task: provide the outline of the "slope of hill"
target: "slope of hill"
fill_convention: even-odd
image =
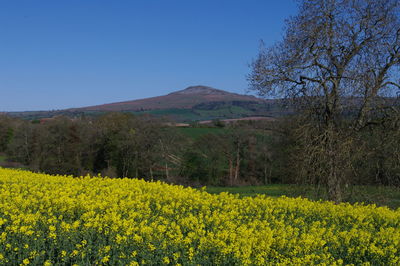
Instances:
[[[50,111],[18,112],[8,113],[11,115],[27,119],[38,119],[60,115],[64,115],[74,117],[84,114],[85,115],[94,116],[109,112],[128,112],[136,114],[149,114],[159,116],[167,117],[178,122],[185,122],[218,119],[226,119],[247,117],[254,116],[281,116],[283,111],[278,100],[266,100],[255,97],[255,96],[232,93],[210,87],[198,85],[200,86],[194,86],[162,96],[100,105],[62,110]]]
[[[247,102],[262,103],[264,100],[252,96],[236,94],[220,90],[205,86],[192,86],[183,90],[177,91],[166,95],[136,100],[113,103],[79,108],[69,109],[72,111],[142,111],[168,109],[190,109],[199,104],[214,102],[235,102],[233,101]]]

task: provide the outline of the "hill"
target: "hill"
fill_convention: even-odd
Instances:
[[[190,109],[199,104],[202,104],[214,102],[232,102],[236,101],[245,102],[262,103],[264,100],[251,96],[238,94],[212,88],[205,86],[192,86],[183,90],[177,91],[166,95],[142,99],[99,105],[80,108],[70,109],[72,111],[140,111],[157,110],[174,108],[175,109]]]
[[[211,87],[198,85],[189,87],[166,95],[142,99],[77,108],[72,108],[64,110],[48,111],[22,112],[13,112],[8,114],[28,119],[38,119],[50,117],[57,115],[64,115],[74,117],[81,115],[86,115],[93,116],[102,114],[106,112],[128,112],[136,114],[150,114],[156,116],[167,117],[178,122],[185,122],[218,119],[227,119],[257,116],[270,116],[274,117],[282,115],[282,111],[278,100],[267,100],[258,98],[254,96],[237,94],[217,89]]]

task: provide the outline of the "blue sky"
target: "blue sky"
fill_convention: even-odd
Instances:
[[[114,0],[104,1],[100,0],[84,1],[5,0],[0,2],[0,111],[47,110],[69,108],[136,99],[161,95],[193,85],[205,85],[237,93],[245,93],[248,86],[246,76],[250,71],[248,65],[257,54],[260,40],[263,39],[267,46],[282,38],[285,18],[296,14],[296,2],[291,0],[276,1],[260,0],[225,1],[221,0],[152,0],[132,1]]]

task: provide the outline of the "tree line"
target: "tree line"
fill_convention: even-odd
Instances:
[[[45,120],[41,123],[37,121],[23,120],[6,116],[0,116],[0,152],[6,155],[9,161],[17,162],[31,170],[55,174],[82,175],[89,173],[94,175],[99,174],[111,177],[143,178],[147,180],[161,180],[183,184],[194,185],[225,185],[258,184],[271,182],[272,178],[269,166],[271,161],[267,146],[271,141],[271,136],[262,133],[266,130],[255,127],[248,123],[226,126],[219,122],[215,122],[215,127],[224,127],[217,133],[207,133],[195,138],[182,133],[182,130],[153,117],[145,116],[137,116],[126,113],[110,113],[99,117],[82,117],[73,119],[61,116]]]
[[[180,128],[169,126],[161,120],[146,116],[139,116],[123,113],[111,113],[96,118],[84,117],[73,119],[60,116],[41,123],[4,116],[0,116],[0,153],[5,154],[9,161],[17,162],[31,170],[53,174],[83,175],[88,174],[115,177],[143,178],[147,180],[161,180],[173,183],[198,186],[207,185],[235,186],[242,185],[256,185],[278,183],[325,185],[329,164],[324,160],[329,160],[319,139],[315,139],[320,128],[310,126],[308,117],[301,114],[286,117],[273,122],[257,121],[244,121],[235,124],[225,125],[219,121],[214,122],[214,127],[221,129],[195,137],[185,135]],[[336,150],[341,161],[337,161],[336,167],[341,171],[343,185],[381,185],[400,186],[400,115],[388,114],[380,124],[366,128],[356,136],[341,139],[341,150]]]

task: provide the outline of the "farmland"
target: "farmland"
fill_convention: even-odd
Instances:
[[[306,199],[285,197],[273,198],[263,195],[241,198],[230,193],[210,194],[205,191],[157,182],[148,182],[137,179],[115,179],[96,177],[53,176],[0,168],[0,263],[50,265],[55,263],[88,265],[99,264],[122,264],[126,265],[151,264],[194,265],[216,264],[220,265],[309,264],[323,263],[333,265],[370,263],[374,264],[397,265],[400,261],[399,245],[400,235],[400,209],[394,210],[373,205],[335,204],[331,202],[314,202]]]
[[[254,197],[261,194],[273,197],[287,196],[288,197],[304,197],[313,200],[325,200],[329,198],[325,190],[311,185],[302,185],[304,186],[285,184],[269,184],[271,185],[255,186],[227,187],[207,187],[206,191],[213,194],[217,194],[223,192],[228,192],[233,194],[237,194],[241,197],[249,196]],[[400,208],[400,189],[394,187],[376,186],[352,186],[345,190],[347,201],[351,203],[362,202],[366,204],[375,204],[381,206],[387,206],[393,209]]]

